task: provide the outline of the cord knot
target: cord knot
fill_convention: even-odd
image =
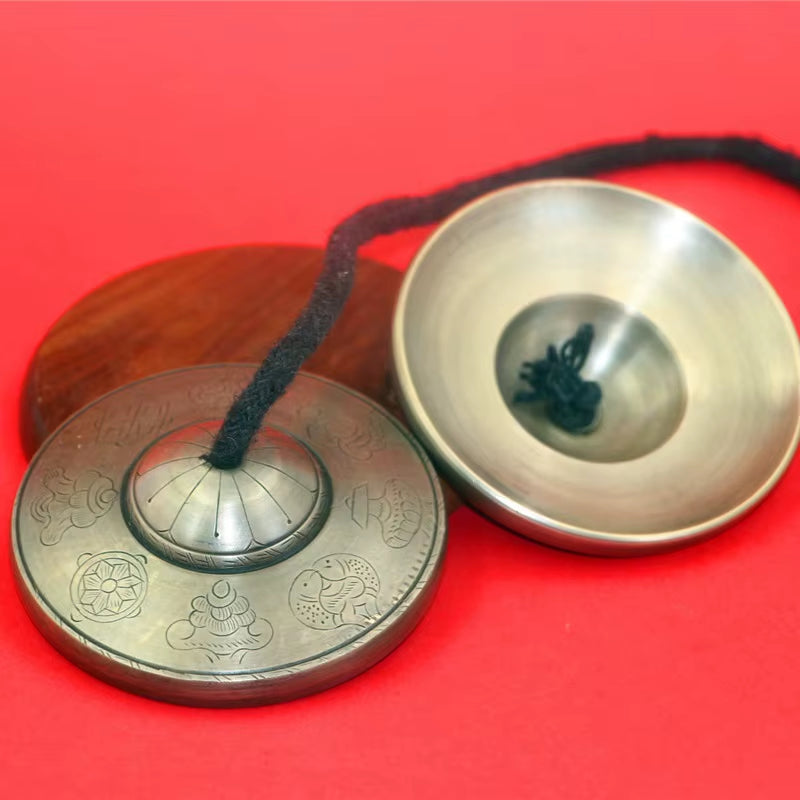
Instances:
[[[544,402],[549,419],[558,426],[571,433],[588,433],[593,427],[597,417],[603,391],[598,383],[582,379],[579,374],[588,357],[594,335],[594,328],[590,323],[580,326],[574,337],[564,342],[559,350],[552,344],[548,346],[546,357],[536,361],[524,362],[519,377],[531,386],[531,390],[517,392],[513,402]]]

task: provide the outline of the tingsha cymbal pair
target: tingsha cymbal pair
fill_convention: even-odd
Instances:
[[[800,434],[800,355],[790,318],[763,276],[731,243],[689,213],[640,193],[590,181],[552,180],[664,160],[721,159],[747,164],[798,185],[796,158],[756,141],[730,138],[654,139],[592,148],[457,186],[428,197],[385,201],[358,212],[334,229],[310,304],[256,372],[247,364],[193,367],[140,380],[96,399],[61,425],[35,455],[17,497],[12,532],[16,573],[27,610],[46,637],[71,660],[113,684],[160,699],[202,705],[241,705],[291,699],[341,682],[380,660],[412,630],[432,599],[444,552],[446,519],[441,488],[425,452],[399,422],[373,401],[338,384],[297,370],[324,338],[349,294],[358,246],[376,235],[434,222],[462,208],[432,236],[406,275],[395,315],[392,355],[397,387],[410,423],[456,488],[478,508],[530,538],[584,552],[630,554],[668,549],[709,535],[732,522],[766,495],[788,464]]]

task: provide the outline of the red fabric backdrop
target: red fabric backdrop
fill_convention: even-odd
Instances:
[[[800,6],[792,4],[240,4],[42,4],[0,5],[0,319],[2,327],[0,501],[8,513],[25,465],[16,434],[18,392],[27,358],[56,315],[97,284],[147,260],[214,245],[258,241],[322,244],[332,224],[356,206],[383,196],[417,191],[582,143],[646,132],[745,132],[800,146],[797,79],[800,62]],[[282,706],[230,711],[183,709],[127,695],[87,676],[56,654],[29,623],[13,590],[8,554],[0,558],[0,757],[6,796],[53,797],[436,797],[680,799],[797,798],[800,709],[800,503],[798,462],[773,494],[752,516],[711,542],[673,554],[632,560],[593,559],[547,549],[512,535],[466,509],[455,514],[443,582],[435,607],[406,645],[367,674],[324,694]],[[797,323],[800,318],[800,195],[733,167],[661,167],[614,177],[686,206],[732,237],[768,275]],[[403,268],[422,237],[416,233],[376,242],[368,252]]]

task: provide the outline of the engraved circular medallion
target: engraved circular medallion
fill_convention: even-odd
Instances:
[[[134,557],[124,552],[112,552],[95,555],[84,554],[78,558],[79,568],[73,577],[70,588],[71,598],[77,612],[76,617],[80,615],[97,622],[113,622],[136,614],[143,602],[147,588],[147,575],[143,565],[146,560],[144,556]]]
[[[27,610],[44,635],[70,659],[100,678],[137,693],[180,703],[221,706],[277,702],[317,691],[353,677],[388,654],[414,628],[431,601],[444,552],[446,521],[437,477],[421,448],[394,418],[363,396],[321,378],[302,373],[270,411],[241,468],[220,472],[202,460],[232,399],[250,380],[251,366],[204,366],[158,375],[106,395],[71,418],[44,444],[28,469],[15,504],[12,527],[15,572]]]

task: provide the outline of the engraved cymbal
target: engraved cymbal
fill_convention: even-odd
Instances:
[[[400,424],[372,401],[328,380],[301,373],[270,413],[240,468],[222,471],[211,467],[203,458],[232,399],[251,378],[251,366],[197,367],[158,375],[107,394],[72,417],[48,439],[30,465],[15,503],[12,527],[15,572],[25,605],[40,631],[68,658],[105,681],[144,695],[189,705],[227,706],[277,702],[324,689],[356,675],[388,654],[414,628],[431,601],[444,553],[446,520],[440,487],[427,457]]]

